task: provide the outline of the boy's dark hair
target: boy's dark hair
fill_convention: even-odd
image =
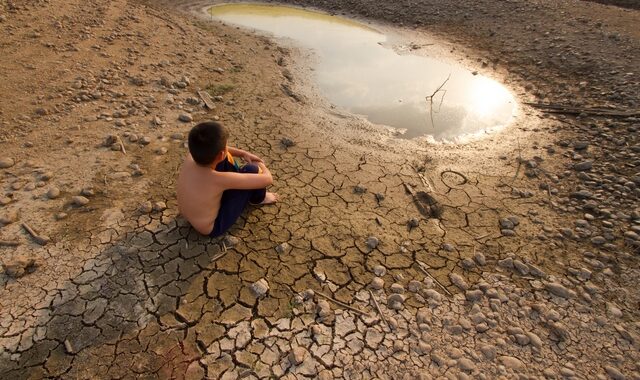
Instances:
[[[224,126],[217,122],[204,122],[193,127],[189,133],[188,140],[188,147],[191,155],[196,163],[203,166],[207,166],[214,162],[215,156],[225,149],[228,137],[228,132]]]

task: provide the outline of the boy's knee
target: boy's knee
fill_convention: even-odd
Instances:
[[[249,163],[251,164],[246,164],[246,165],[242,167],[240,171],[243,173],[255,173],[253,174],[259,173],[259,169],[258,165]]]

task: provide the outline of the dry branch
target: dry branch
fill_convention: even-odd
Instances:
[[[379,314],[382,320],[390,331],[391,331],[391,328],[388,322],[383,314],[381,309],[377,301],[375,300],[373,292],[370,289],[369,292],[371,299],[373,302],[374,306]]]
[[[420,270],[429,277],[445,292],[451,297],[454,295],[445,287],[433,276],[427,271],[428,265],[418,260],[416,261]]]
[[[432,127],[435,128],[435,126],[433,118],[433,99],[437,94],[438,92],[443,91],[443,93],[439,107],[440,108],[443,102],[444,98],[446,94],[446,90],[442,90],[443,86],[447,83],[450,78],[451,74],[448,75],[448,76],[440,86],[429,96],[425,97],[425,99],[429,104],[429,111]]]
[[[320,292],[316,291],[315,293],[320,296],[342,307],[355,312],[361,315],[369,317],[369,313],[364,312],[347,304],[336,299],[330,296]]]

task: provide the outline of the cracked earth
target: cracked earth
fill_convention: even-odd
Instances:
[[[305,52],[193,14],[136,1],[13,1],[0,4],[2,38],[0,123],[2,193],[0,200],[0,378],[49,378],[328,379],[531,378],[640,379],[640,296],[636,288],[640,240],[638,118],[548,115],[523,106],[516,124],[503,132],[463,145],[442,145],[396,139],[393,132],[330,108],[314,92]],[[201,237],[176,213],[175,180],[185,149],[185,135],[195,123],[213,118],[231,126],[231,144],[258,153],[273,171],[280,204],[250,209],[224,238]],[[528,79],[543,78],[530,87],[496,63],[483,70],[505,80],[525,99],[549,100],[540,90],[563,88],[558,98],[574,95],[589,105],[607,97],[612,105],[638,109],[637,79],[627,74],[638,59],[638,37],[623,26],[639,17],[637,12],[576,1],[576,11],[610,16],[610,43],[632,58],[594,54],[594,67],[619,65],[610,79],[616,88],[610,93],[584,85],[566,86],[568,73],[545,84],[543,70],[563,70],[548,61]],[[438,203],[424,210],[407,188],[430,194]],[[474,52],[469,42],[466,61],[481,65],[485,52]],[[214,107],[207,108],[197,92],[209,91]],[[353,13],[390,21],[352,5]],[[528,52],[515,51],[509,59],[516,65]],[[181,10],[196,11],[202,4],[188,1]],[[526,33],[512,36],[521,43]]]

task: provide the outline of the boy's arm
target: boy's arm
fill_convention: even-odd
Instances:
[[[270,172],[263,163],[258,163],[258,166],[262,169],[262,173],[258,174],[248,173],[222,172],[217,173],[217,177],[219,178],[218,183],[222,185],[226,189],[260,189],[269,186],[274,182]]]
[[[236,148],[228,146],[227,148],[229,152],[232,156],[241,158],[248,163],[259,163],[264,161],[259,157],[258,156],[248,152],[241,149]]]

